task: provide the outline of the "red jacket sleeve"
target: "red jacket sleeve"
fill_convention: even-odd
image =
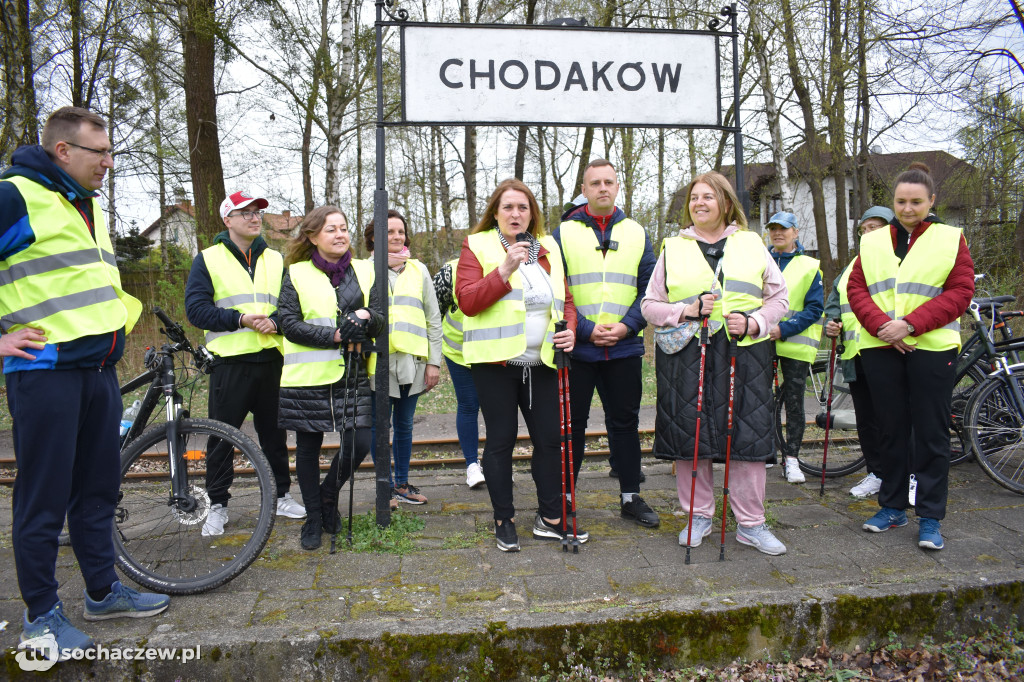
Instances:
[[[861,258],[854,261],[847,287],[847,293],[851,308],[860,323],[871,335],[876,336],[880,327],[890,319],[871,298],[867,288],[866,282],[861,263]]]
[[[513,289],[510,284],[502,280],[497,268],[485,275],[479,262],[465,239],[463,243],[456,273],[456,295],[460,309],[466,316],[477,316]],[[567,282],[563,280],[565,295],[564,317],[568,323],[568,328],[576,332],[576,311]],[[550,275],[550,263],[547,258],[548,252],[542,248],[539,261]]]
[[[968,307],[974,294],[974,266],[965,238],[961,236],[957,258],[943,286],[943,292],[938,296],[924,303],[904,318],[910,324],[915,328],[915,336],[940,328],[960,318]]]

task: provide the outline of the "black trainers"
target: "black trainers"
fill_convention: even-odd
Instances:
[[[542,517],[540,513],[536,513],[535,519],[532,531],[533,536],[539,539],[562,540],[563,536],[561,528],[561,522],[554,525],[550,524]],[[576,537],[581,544],[587,542],[589,538],[589,533],[580,528],[577,521]],[[572,534],[571,520],[568,533]]]
[[[619,478],[619,473],[616,469],[612,468],[609,471],[609,477],[615,478]],[[646,477],[645,473],[641,469],[639,476],[639,482],[643,483],[646,481]]]
[[[634,495],[629,502],[621,504],[620,511],[622,517],[626,518],[630,518],[639,525],[650,528],[657,528],[660,524],[660,519],[657,513],[638,495]]]
[[[315,514],[308,516],[302,527],[301,534],[301,545],[304,550],[315,550],[321,546],[322,524],[320,516]]]
[[[497,546],[501,551],[508,552],[516,552],[520,551],[520,547],[514,522],[509,519],[504,519],[500,525],[495,520],[495,533]]]

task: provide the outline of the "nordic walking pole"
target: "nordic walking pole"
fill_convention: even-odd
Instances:
[[[568,552],[571,545],[573,553],[578,553],[580,545],[576,520],[576,511],[574,466],[572,446],[571,413],[569,390],[569,375],[570,361],[565,351],[555,348],[555,360],[558,377],[562,466],[562,547],[564,552]],[[567,330],[567,320],[561,320],[555,324],[555,334]],[[570,539],[568,529],[568,520],[572,517],[572,538]]]
[[[735,379],[737,343],[745,334],[738,337],[729,334],[729,359],[730,363],[726,439],[726,451],[723,490],[722,515],[720,549],[719,561],[724,561],[725,536],[729,491],[729,480],[731,448],[733,433],[734,415]],[[748,318],[744,312],[745,323]]]
[[[837,337],[833,337],[831,343],[831,349],[829,359],[829,388],[826,406],[826,417],[821,480],[819,496],[824,496],[826,472],[827,457],[832,420],[831,415],[831,409],[833,396],[835,365],[837,350]],[[839,319],[832,320],[839,323]]]
[[[353,536],[352,532],[353,516],[354,483],[356,470],[355,461],[356,425],[356,412],[358,401],[353,405],[351,441],[349,462],[350,466],[347,536],[347,541],[350,548],[353,544]],[[350,363],[350,374],[354,376],[353,388],[358,391],[358,363],[361,357],[361,344],[349,344],[349,359],[346,364]],[[346,379],[346,401],[349,390],[348,381]],[[342,439],[342,448],[344,445],[344,439]]]
[[[697,417],[695,433],[695,440],[691,476],[691,486],[689,506],[685,563],[689,566],[690,560],[694,499],[697,474],[699,447],[699,440],[702,414],[707,345],[709,340],[708,333],[709,317],[701,314],[703,303],[701,297],[698,297],[698,313],[701,319],[700,338],[700,356],[697,401]]]

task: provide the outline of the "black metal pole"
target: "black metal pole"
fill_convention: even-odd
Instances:
[[[733,70],[734,106],[734,144],[736,179],[736,190],[740,199],[745,216],[750,214],[750,198],[745,186],[742,139],[740,116],[740,81],[738,43],[739,39],[738,28],[738,12],[736,2],[730,5],[732,37]]]
[[[376,188],[374,194],[374,261],[376,294],[384,316],[384,332],[376,338],[377,362],[374,380],[376,413],[375,428],[376,450],[375,466],[376,492],[375,507],[377,524],[382,527],[389,526],[391,518],[390,501],[392,497],[391,480],[391,463],[389,411],[389,311],[388,300],[389,288],[387,258],[387,226],[388,194],[385,188],[385,149],[383,81],[383,14],[386,0],[376,0],[376,19],[375,23],[376,43],[375,69],[376,73]]]

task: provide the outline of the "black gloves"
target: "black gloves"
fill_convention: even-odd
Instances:
[[[367,341],[366,328],[367,320],[360,319],[354,312],[350,312],[341,318],[339,328],[341,344],[345,345],[352,344],[360,344]]]

